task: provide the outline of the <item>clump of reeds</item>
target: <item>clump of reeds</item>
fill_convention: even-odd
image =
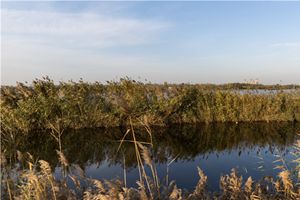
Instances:
[[[140,199],[147,200],[156,199],[169,200],[185,199],[189,200],[204,199],[232,199],[236,200],[261,199],[277,199],[296,200],[300,198],[300,193],[299,186],[290,176],[290,172],[286,171],[281,171],[278,175],[278,179],[272,178],[266,178],[255,183],[250,176],[244,183],[242,177],[238,175],[236,170],[233,169],[230,175],[222,176],[220,180],[221,191],[212,193],[207,190],[206,185],[208,178],[201,169],[198,169],[199,175],[199,181],[194,191],[188,192],[177,187],[174,181],[167,185],[160,185],[160,190],[158,195],[154,181],[151,177],[147,177],[153,188],[149,191],[142,182],[137,181],[138,187],[134,188],[125,187],[121,180],[104,180],[104,181],[92,179],[85,177],[83,171],[78,167],[70,166],[62,154],[59,155],[62,164],[74,169],[67,170],[67,175],[60,180],[56,180],[53,175],[53,171],[47,161],[41,160],[34,162],[29,161],[34,158],[28,158],[28,166],[18,170],[18,173],[13,175],[2,168],[1,199],[54,199],[84,199],[88,200],[97,199],[103,200],[110,199],[124,199],[133,200]],[[72,186],[66,181],[68,177],[73,182],[76,187]],[[1,158],[3,168],[5,164],[5,159]],[[17,179],[13,177],[18,175]],[[75,173],[75,169],[79,171]],[[85,185],[82,184],[84,181]]]
[[[53,171],[48,162],[41,160],[34,160],[33,156],[27,153],[16,152],[19,163],[16,168],[10,168],[7,164],[5,152],[1,152],[1,199],[84,199],[88,200],[97,199],[103,200],[110,199],[125,199],[132,200],[141,199],[145,200],[160,199],[165,200],[169,199],[173,200],[182,199],[192,200],[201,199],[230,199],[234,200],[263,199],[275,199],[298,200],[300,197],[299,178],[299,165],[295,168],[296,176],[292,177],[293,172],[283,168],[278,174],[278,178],[274,177],[268,177],[256,182],[249,176],[245,183],[242,178],[234,168],[229,175],[225,175],[220,178],[220,187],[221,191],[212,193],[207,190],[206,186],[208,178],[200,168],[198,168],[199,180],[193,192],[188,192],[177,187],[174,180],[165,185],[160,182],[158,177],[151,153],[151,142],[146,146],[140,141],[134,139],[130,142],[137,146],[137,159],[140,159],[140,180],[137,181],[138,188],[127,188],[121,180],[97,180],[86,177],[83,170],[78,165],[70,165],[67,159],[61,151],[57,151],[58,157],[62,171],[62,178],[58,180],[54,178]],[[300,139],[295,144],[295,150],[294,155],[298,156],[294,161],[299,164],[299,159]],[[145,172],[144,167],[144,163],[151,168],[152,176],[148,176]],[[67,180],[69,180],[74,184],[72,186]]]
[[[244,184],[242,177],[238,175],[237,171],[233,170],[231,174],[220,177],[221,192],[217,193],[212,193],[207,190],[206,185],[208,178],[201,169],[198,169],[199,175],[199,181],[194,191],[187,192],[177,187],[174,181],[167,185],[161,184],[159,193],[157,193],[154,182],[155,182],[151,176],[147,177],[151,187],[149,191],[144,183],[137,180],[138,188],[126,188],[121,180],[104,181],[96,180],[85,177],[83,171],[78,167],[70,165],[64,154],[58,151],[58,156],[61,168],[65,173],[60,180],[56,180],[53,176],[53,171],[47,162],[42,160],[37,161],[29,154],[23,154],[18,151],[17,156],[20,163],[18,170],[6,168],[7,162],[5,156],[5,152],[1,152],[1,172],[2,176],[1,189],[2,199],[96,199],[175,199],[270,199],[299,199],[300,192],[298,183],[300,179],[292,179],[290,171],[284,170],[278,173],[278,179],[268,177],[255,183],[250,176]],[[143,145],[140,150],[144,163],[152,164],[150,149]],[[69,177],[76,187],[72,186],[66,181]],[[300,148],[298,140],[296,147]],[[83,182],[87,184],[80,184]]]
[[[1,130],[6,132],[19,131],[24,133],[34,130],[47,129],[54,125],[61,127],[61,130],[71,128],[80,129],[78,128],[111,127],[125,125],[129,125],[128,114],[132,116],[134,125],[140,124],[138,119],[148,118],[150,125],[166,125],[172,123],[227,122],[254,121],[300,121],[300,92],[296,89],[291,92],[285,92],[278,90],[264,93],[256,92],[241,92],[236,88],[245,89],[244,86],[232,85],[217,86],[194,84],[146,84],[125,78],[117,82],[110,82],[106,84],[94,83],[88,83],[81,80],[77,82],[61,82],[56,85],[49,77],[34,80],[31,85],[19,83],[16,87],[6,86],[1,86],[0,106],[1,116]],[[265,85],[265,89],[272,88]]]

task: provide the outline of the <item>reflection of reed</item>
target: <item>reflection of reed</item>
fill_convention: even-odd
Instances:
[[[287,146],[292,145],[296,138],[296,133],[300,128],[300,123],[293,124],[289,123],[278,123],[274,124],[260,123],[251,124],[243,123],[238,124],[219,124],[178,127],[174,126],[162,129],[153,127],[153,141],[154,161],[160,163],[165,163],[179,154],[177,159],[188,160],[200,155],[207,159],[207,157],[213,154],[219,156],[226,152],[237,151],[241,154],[250,153],[246,151],[261,147],[269,147],[268,151],[273,153],[276,148],[283,152]],[[63,136],[64,153],[71,163],[79,163],[83,168],[86,164],[93,163],[101,164],[105,159],[111,164],[123,164],[123,157],[121,153],[116,155],[117,150],[119,145],[119,141],[122,137],[124,132],[119,129],[95,129],[93,130],[83,130],[75,132],[66,132]],[[53,149],[57,148],[55,141],[46,134],[40,134],[32,133],[25,137],[17,137],[14,142],[17,146],[13,146],[2,141],[2,145],[9,151],[14,151],[14,149],[18,149],[23,152],[27,151],[31,153],[36,157],[44,158],[50,162],[53,167],[57,162],[57,157]],[[128,143],[123,143],[122,148],[126,161],[126,168],[132,167],[136,166],[136,159],[132,156],[135,152],[132,144]],[[143,132],[146,130],[139,130],[140,135],[137,135],[137,140],[141,141],[145,141],[149,140],[148,135]],[[80,145],[80,151],[77,150]]]

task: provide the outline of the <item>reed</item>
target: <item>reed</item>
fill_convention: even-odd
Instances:
[[[147,117],[149,125],[157,125],[164,126],[170,124],[212,122],[224,122],[285,121],[300,121],[300,94],[298,86],[293,86],[294,90],[286,91],[279,89],[292,88],[288,86],[264,86],[236,84],[219,85],[163,84],[162,85],[138,82],[127,78],[122,79],[118,82],[108,82],[104,84],[96,83],[89,83],[82,81],[77,82],[69,81],[56,84],[47,77],[40,79],[34,80],[31,85],[19,83],[16,87],[1,86],[0,106],[1,116],[1,130],[5,132],[21,132],[25,133],[35,130],[49,129],[52,125],[59,126],[61,130],[70,129],[125,126],[130,124],[128,119],[129,109],[133,125],[141,125],[140,121]],[[257,90],[263,88],[263,92]]]
[[[198,169],[199,175],[199,181],[195,187],[194,191],[186,191],[177,187],[174,181],[167,185],[160,185],[159,195],[155,187],[155,181],[149,177],[149,183],[154,187],[150,187],[151,191],[147,191],[144,184],[137,180],[138,188],[132,188],[124,187],[123,183],[119,180],[96,180],[85,177],[83,171],[78,167],[69,165],[65,157],[61,160],[61,164],[69,167],[66,176],[59,180],[54,178],[52,169],[46,161],[40,160],[37,162],[32,162],[32,158],[27,161],[28,165],[22,169],[18,169],[19,174],[13,174],[6,170],[5,158],[1,158],[1,162],[2,168],[1,199],[83,199],[87,200],[98,199],[102,200],[111,199],[120,199],[137,200],[135,199],[149,200],[153,199],[172,200],[183,199],[181,200],[211,199],[230,199],[234,200],[263,199],[272,199],[295,200],[300,199],[299,177],[296,179],[291,177],[291,172],[284,170],[278,173],[278,178],[274,177],[270,178],[267,177],[255,183],[250,176],[244,183],[243,178],[237,174],[237,172],[234,168],[230,174],[220,177],[220,185],[221,191],[212,193],[206,189],[207,179],[209,179],[200,168]],[[74,189],[67,181],[68,177],[76,186]],[[148,157],[147,153],[142,153],[146,157]],[[146,162],[150,161],[149,158],[146,158]],[[18,179],[13,177],[17,175]],[[59,155],[60,159],[63,155]]]
[[[194,190],[189,192],[177,187],[174,181],[164,185],[160,183],[151,154],[152,142],[145,144],[135,138],[135,130],[131,121],[131,125],[120,143],[118,151],[125,142],[129,142],[135,146],[136,157],[140,173],[140,180],[137,181],[138,188],[128,188],[119,180],[96,180],[86,177],[83,170],[77,165],[70,164],[62,151],[57,151],[59,161],[63,176],[58,180],[54,178],[52,170],[48,162],[41,160],[34,160],[33,156],[27,153],[16,152],[19,164],[16,169],[10,168],[6,159],[6,152],[1,152],[1,199],[84,199],[88,200],[97,199],[103,200],[110,199],[126,199],[130,200],[141,199],[149,200],[160,199],[165,200],[169,199],[173,200],[182,199],[192,200],[201,199],[230,199],[234,200],[263,199],[277,199],[296,200],[300,198],[299,177],[299,165],[296,166],[295,171],[283,167],[278,164],[278,168],[282,170],[278,174],[278,178],[274,177],[267,177],[255,183],[250,176],[244,183],[243,177],[238,175],[237,171],[233,168],[231,174],[220,177],[220,187],[221,191],[217,193],[208,191],[206,187],[208,178],[200,168],[198,168],[199,180]],[[300,143],[299,139],[294,146],[295,163],[299,163]],[[148,165],[151,170],[152,176],[148,176],[143,165]],[[132,140],[125,141],[125,138],[131,133]],[[147,122],[146,118],[142,123],[144,124],[148,132]],[[152,133],[149,132],[149,137],[152,141]],[[72,181],[74,188],[68,180]]]

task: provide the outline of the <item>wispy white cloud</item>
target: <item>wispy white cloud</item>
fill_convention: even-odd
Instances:
[[[132,56],[128,55],[121,55],[112,51],[106,53],[105,48],[110,47],[114,48],[135,46],[152,44],[158,42],[160,34],[169,27],[168,23],[159,21],[143,19],[123,17],[113,17],[106,14],[97,14],[90,12],[81,13],[29,10],[22,10],[2,9],[2,25],[1,30],[2,38],[2,42],[1,46],[2,50],[2,84],[14,84],[16,80],[21,81],[29,81],[35,78],[45,75],[49,75],[56,80],[60,80],[77,79],[81,77],[91,80],[108,80],[117,76],[121,77],[128,74],[128,71],[142,75],[144,69],[154,65],[161,66],[158,64],[153,64],[151,58],[136,55]]]
[[[163,22],[143,19],[144,20],[133,18],[119,18],[96,14],[94,13],[64,13],[48,11],[38,11],[2,9],[2,34],[17,37],[18,39],[29,40],[33,42],[43,41],[44,42],[75,46],[88,47],[96,47],[100,48],[105,47],[127,45],[138,45],[152,42],[161,31],[168,27],[167,23]]]

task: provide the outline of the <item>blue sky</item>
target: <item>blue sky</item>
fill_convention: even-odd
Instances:
[[[1,2],[1,9],[1,74],[2,84],[13,84],[17,81],[28,81],[48,75],[56,81],[77,80],[81,78],[88,81],[95,81],[116,80],[121,77],[127,76],[141,80],[147,79],[152,82],[168,82],[213,83],[238,82],[257,78],[263,83],[300,83],[300,2],[30,2]]]

